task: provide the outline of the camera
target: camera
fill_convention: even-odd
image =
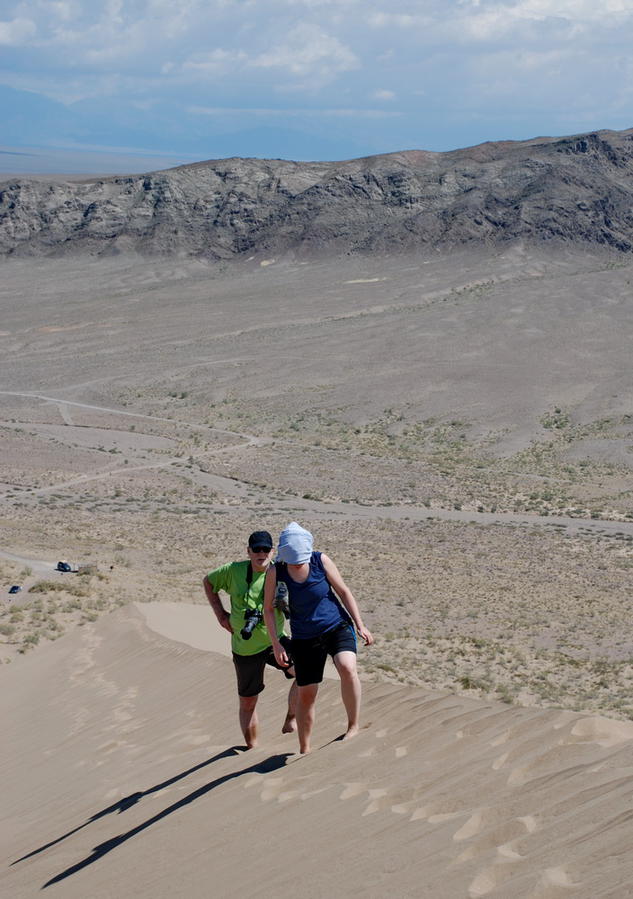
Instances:
[[[277,581],[275,596],[273,602],[273,607],[281,611],[287,619],[289,617],[290,611],[288,597],[288,589],[286,583],[282,581]]]
[[[245,614],[245,623],[240,632],[241,637],[245,640],[249,640],[250,639],[255,628],[262,620],[262,612],[257,609],[246,609]]]

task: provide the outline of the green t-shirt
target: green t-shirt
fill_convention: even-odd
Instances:
[[[248,640],[242,638],[240,632],[245,623],[245,612],[247,608],[263,610],[263,600],[265,572],[252,571],[252,580],[249,588],[246,577],[249,561],[241,561],[226,564],[208,573],[207,578],[216,593],[223,591],[230,596],[230,623],[233,630],[232,639],[232,651],[239,655],[253,655],[269,647],[271,643],[266,626],[263,620],[257,624]],[[275,609],[277,632],[281,636],[284,628],[283,614]]]

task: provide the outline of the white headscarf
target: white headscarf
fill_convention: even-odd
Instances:
[[[313,549],[313,537],[311,533],[295,522],[291,522],[280,534],[277,555],[279,560],[288,564],[301,564],[310,560]]]

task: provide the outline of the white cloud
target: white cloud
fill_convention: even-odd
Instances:
[[[76,5],[70,2],[64,2],[64,0],[58,0],[58,2],[51,2],[48,4],[48,8],[51,15],[56,17],[62,21],[70,21],[76,13]]]
[[[285,70],[294,76],[313,76],[329,79],[338,73],[358,68],[360,64],[356,55],[337,38],[326,33],[319,25],[306,23],[297,26],[289,31],[284,40],[268,51],[259,55],[251,61],[253,66],[264,68],[276,68]]]
[[[368,17],[368,22],[370,26],[377,28],[392,26],[404,28],[408,28],[413,26],[418,27],[426,22],[430,21],[429,17],[418,14],[400,13],[378,11],[371,13]]]
[[[297,0],[84,0],[0,0],[0,41],[6,61],[0,82],[61,100],[109,97],[119,101],[123,119],[133,102],[138,110],[166,108],[182,111],[186,128],[201,125],[184,114],[189,107],[198,116],[279,116],[323,122],[323,132],[350,132],[357,144],[374,130],[377,142],[438,147],[440,141],[466,145],[468,122],[481,122],[477,138],[519,134],[506,129],[509,121],[525,123],[525,133],[555,132],[558,121],[564,134],[574,108],[594,111],[597,126],[626,127],[607,118],[610,108],[623,120],[630,105],[633,32],[633,0]],[[389,129],[370,124],[391,115]]]
[[[341,118],[380,119],[400,117],[402,113],[394,111],[388,111],[376,109],[330,108],[315,109],[311,108],[302,109],[294,108],[259,108],[191,106],[186,109],[189,114],[196,116],[225,117],[225,116],[271,118],[283,119],[288,118]]]
[[[603,21],[609,14],[631,14],[633,7],[631,0],[602,0],[598,3],[593,0],[520,0],[519,4],[500,4],[504,6],[514,6],[519,17],[549,17],[566,18],[573,21]]]
[[[217,75],[226,74],[238,67],[244,65],[248,60],[247,54],[242,51],[229,51],[219,48],[207,53],[192,57],[183,63],[182,70],[207,75]]]
[[[296,7],[315,8],[327,6],[345,8],[353,6],[362,6],[362,0],[283,0],[282,4],[291,7]]]
[[[19,46],[28,42],[35,34],[37,29],[35,24],[31,19],[21,18],[15,18],[10,21],[0,21],[0,44],[10,46]]]
[[[512,35],[521,43],[523,38],[529,38],[534,32],[525,33],[526,24],[541,27],[554,21],[559,29],[566,29],[569,36],[579,33],[580,29],[595,25],[608,30],[619,27],[623,19],[633,23],[633,0],[601,0],[600,4],[592,0],[456,0],[440,3],[435,0],[428,0],[424,3],[401,3],[399,9],[382,10],[377,8],[368,15],[368,24],[375,29],[389,29],[412,30],[423,37],[426,44],[447,37],[463,42],[496,40]]]

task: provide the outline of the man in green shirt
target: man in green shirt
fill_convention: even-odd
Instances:
[[[237,677],[240,725],[248,749],[257,746],[258,724],[256,709],[258,696],[264,688],[264,669],[267,664],[282,670],[288,679],[294,678],[294,668],[283,669],[276,661],[267,629],[262,618],[265,575],[273,555],[273,539],[268,531],[255,531],[249,537],[247,551],[248,559],[223,565],[208,573],[203,582],[205,593],[220,625],[231,634],[232,653]],[[297,688],[294,679],[288,697],[288,710],[282,729],[285,734],[296,730],[295,713]],[[283,614],[276,609],[277,630],[282,642],[289,641],[283,634],[284,622]],[[230,596],[230,611],[226,610],[219,595],[222,590]]]

